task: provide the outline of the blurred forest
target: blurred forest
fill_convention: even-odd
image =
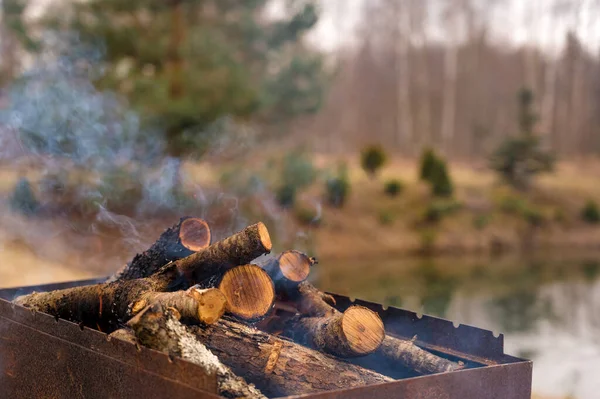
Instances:
[[[596,1],[570,0],[515,1],[439,0],[379,0],[363,2],[355,41],[337,51],[336,60],[339,70],[328,101],[319,118],[319,130],[324,138],[323,147],[332,150],[345,150],[375,139],[401,154],[415,155],[425,146],[436,146],[448,156],[475,160],[486,155],[503,139],[517,131],[515,94],[522,86],[530,89],[536,96],[534,107],[541,118],[536,130],[543,135],[544,144],[564,158],[599,153],[600,139],[597,130],[600,81],[598,77],[600,38],[597,19],[600,3]],[[344,19],[344,6],[341,1],[336,19]]]
[[[144,0],[37,1],[3,0],[0,49],[0,158],[6,170],[2,190],[8,194],[10,206],[26,215],[65,216],[124,225],[119,217],[170,217],[184,213],[199,213],[232,230],[257,217],[289,233],[284,240],[304,239],[311,250],[331,234],[347,245],[358,233],[351,226],[356,215],[370,215],[361,226],[365,236],[392,230],[397,241],[378,240],[386,251],[421,253],[529,248],[533,243],[596,246],[600,191],[594,188],[595,158],[600,152],[600,73],[600,26],[597,22],[600,0],[495,1],[473,0],[174,0],[167,2]],[[323,250],[334,256],[340,255],[334,244]],[[593,162],[582,169],[581,161]]]
[[[171,155],[202,154],[207,145],[204,137],[208,126],[225,116],[258,127],[264,137],[293,137],[293,142],[309,143],[316,152],[352,152],[375,140],[394,153],[416,156],[425,147],[435,146],[450,158],[479,159],[488,155],[502,140],[518,131],[514,95],[524,86],[535,94],[534,108],[541,118],[535,130],[542,136],[543,145],[563,158],[594,154],[600,152],[600,137],[596,132],[599,115],[600,93],[599,64],[600,32],[596,18],[600,3],[592,0],[551,0],[522,2],[507,0],[470,0],[276,1],[272,0],[184,1],[157,2],[141,0],[124,3],[110,0],[29,2],[22,0],[4,0],[3,6],[0,80],[6,83],[18,77],[47,43],[48,32],[69,31],[79,42],[100,50],[102,74],[93,80],[97,88],[113,90],[126,98],[151,126],[164,130]],[[326,51],[318,43],[327,41],[319,24],[328,23],[328,36],[337,35],[334,48]],[[326,20],[318,20],[325,12]]]

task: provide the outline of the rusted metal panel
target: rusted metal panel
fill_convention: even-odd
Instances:
[[[531,399],[532,362],[528,361],[521,361],[513,364],[490,366],[447,373],[411,378],[389,383],[309,395],[300,395],[287,398],[336,399],[370,399],[375,398],[398,399]]]
[[[455,328],[453,321],[426,315],[420,316],[413,312],[393,307],[389,307],[384,310],[381,304],[359,300],[351,301],[348,297],[332,294],[336,300],[336,306],[342,311],[352,305],[362,305],[378,313],[381,317],[386,327],[386,332],[399,337],[410,338],[417,336],[417,344],[451,355],[458,354],[486,363],[499,356],[504,355],[504,337],[501,333],[497,337],[490,331],[462,324]]]
[[[109,339],[106,334],[86,328],[82,329],[76,324],[17,306],[5,300],[0,300],[0,392],[11,398],[72,398],[76,397],[89,398],[162,398],[166,397],[187,398],[216,398],[216,377],[205,374],[200,367],[179,359],[171,359],[165,354],[115,339]]]
[[[86,280],[32,287],[24,287],[0,290],[0,386],[1,397],[20,398],[34,398],[38,397],[69,398],[74,397],[97,398],[216,398],[216,378],[205,374],[200,367],[179,359],[170,359],[164,354],[115,339],[108,340],[106,334],[86,328],[81,329],[76,324],[26,309],[8,302],[16,296],[36,291],[45,291],[95,283],[102,280]],[[503,354],[503,336],[496,337],[489,331],[462,325],[456,328],[450,321],[428,316],[419,317],[415,313],[391,307],[384,310],[381,305],[363,301],[352,301],[346,297],[334,295],[341,310],[354,303],[368,307],[380,314],[390,334],[408,338],[417,336],[417,344],[456,360],[465,360],[469,368],[455,372],[423,376],[399,371],[394,377],[403,378],[391,383],[292,397],[297,398],[337,398],[468,399],[472,398],[509,399],[529,399],[531,394],[532,362]]]

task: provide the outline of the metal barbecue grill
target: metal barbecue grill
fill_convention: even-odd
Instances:
[[[97,283],[106,280],[101,279],[0,290],[0,397],[5,398],[166,398],[218,398],[216,379],[198,366],[180,359],[172,359],[165,354],[116,339],[109,339],[106,334],[12,304],[10,300],[17,296],[37,291],[47,291]],[[293,398],[335,398],[470,399],[531,399],[532,362],[504,354],[503,335],[495,337],[492,332],[465,325],[455,327],[451,321],[424,315],[420,317],[413,312],[391,307],[384,310],[382,305],[358,300],[353,302],[347,297],[335,295],[338,309],[343,311],[352,304],[359,304],[379,313],[390,335],[410,339],[416,336],[416,344],[448,359],[465,362],[467,368],[458,371],[422,376],[416,375],[407,370],[376,364],[367,366],[399,380],[389,383],[297,396]]]

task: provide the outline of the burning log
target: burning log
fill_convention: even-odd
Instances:
[[[253,383],[267,396],[279,396],[294,395],[348,388],[393,381],[393,379],[375,372],[341,360],[287,340],[278,338],[237,322],[223,319],[208,327],[192,326],[189,330],[196,336],[228,366],[236,373],[245,376],[246,380]]]
[[[158,271],[161,267],[171,261],[177,260],[188,256],[209,246],[211,238],[211,233],[208,224],[202,219],[190,217],[184,217],[174,226],[164,231],[156,242],[147,250],[142,253],[135,256],[132,261],[123,268],[108,279],[107,282],[119,280],[129,280],[139,278],[147,277]]]
[[[179,320],[182,315],[172,308],[166,308],[159,303],[145,308],[129,321],[128,326],[134,331],[139,343],[150,348],[164,352],[172,356],[178,356],[200,366],[209,374],[217,375],[218,394],[227,398],[267,399],[254,385],[248,383],[242,378],[236,375],[202,344]],[[118,338],[130,341],[133,337],[125,330],[119,330]]]
[[[263,317],[269,312],[273,305],[275,298],[275,290],[272,280],[264,270],[258,266],[254,265],[242,265],[226,271],[219,284],[219,289],[227,299],[227,308],[228,312],[239,318],[248,321],[254,321]]]
[[[433,354],[415,345],[413,341],[400,339],[386,335],[378,350],[370,356],[382,357],[396,364],[400,364],[421,374],[439,373],[461,369],[465,366],[459,363],[456,363]],[[315,317],[320,318],[332,318],[339,317],[340,312],[327,303],[326,300],[331,297],[321,292],[311,284],[307,282],[299,283],[296,293],[291,295],[296,301],[298,311],[309,318]],[[294,327],[298,324],[292,322],[289,326],[284,329],[283,334],[293,338],[298,335]]]

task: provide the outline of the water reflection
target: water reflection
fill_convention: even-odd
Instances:
[[[586,255],[537,255],[527,258],[511,257],[499,259],[411,259],[356,262],[334,262],[322,261],[318,284],[328,290],[446,318],[462,323],[476,326],[505,334],[506,352],[534,360],[534,392],[547,395],[582,399],[597,398],[600,391],[600,380],[595,376],[600,368],[600,261],[600,252]]]

